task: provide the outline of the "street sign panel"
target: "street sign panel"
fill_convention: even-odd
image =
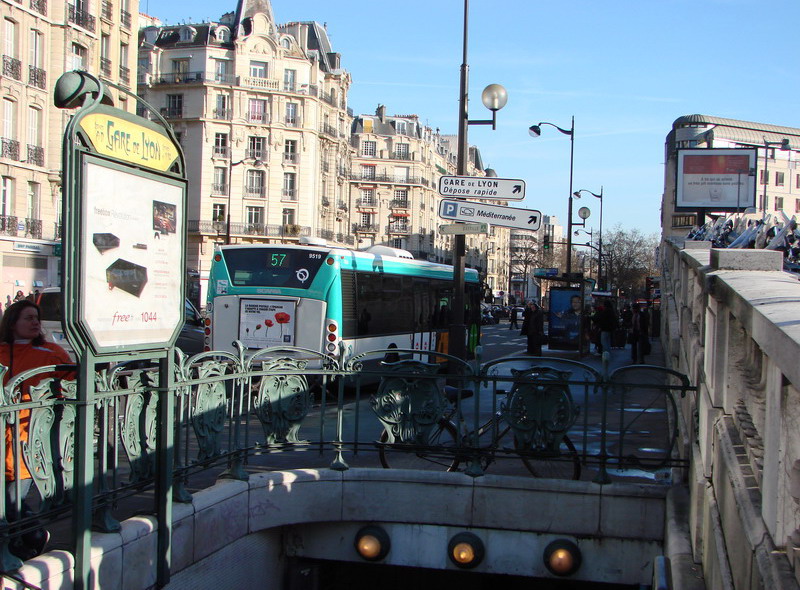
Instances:
[[[442,176],[439,180],[439,187],[438,191],[441,196],[493,200],[523,200],[525,196],[525,181],[518,179],[509,179],[462,176]]]
[[[439,228],[440,233],[446,235],[454,235],[481,234],[488,233],[488,223],[456,223],[458,224],[440,225]]]
[[[475,222],[489,223],[498,226],[537,231],[541,225],[541,211],[484,204],[475,202],[443,199],[440,203],[438,214],[441,218],[452,221]]]
[[[558,276],[559,272],[558,273],[558,268],[534,268],[534,277],[549,277]]]

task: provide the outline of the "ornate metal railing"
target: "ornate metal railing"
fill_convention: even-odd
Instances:
[[[87,12],[79,9],[74,4],[68,4],[68,21],[80,26],[89,31],[94,32],[96,27],[96,18]]]
[[[27,144],[27,162],[39,166],[44,166],[44,148],[38,146]]]
[[[18,59],[8,55],[3,55],[2,72],[3,76],[7,76],[17,80],[21,80],[22,74],[21,61]]]
[[[601,484],[629,476],[639,481],[670,480],[671,469],[688,467],[674,452],[678,432],[677,399],[694,390],[684,375],[657,366],[633,365],[609,373],[570,359],[513,356],[481,364],[479,358],[469,362],[426,350],[390,348],[341,359],[298,348],[270,348],[248,352],[239,345],[235,352],[204,352],[189,358],[176,350],[174,363],[165,361],[160,375],[172,375],[171,384],[161,388],[158,369],[119,365],[97,371],[88,399],[80,400],[73,365],[46,367],[13,375],[1,395],[0,417],[7,426],[7,436],[0,438],[0,452],[14,476],[12,480],[0,479],[0,556],[4,572],[18,568],[21,563],[6,550],[29,527],[40,527],[56,519],[73,517],[73,507],[87,491],[74,482],[73,468],[82,456],[95,475],[96,487],[91,490],[95,526],[107,532],[120,529],[113,510],[119,502],[158,482],[173,481],[175,502],[191,501],[185,485],[202,470],[224,470],[225,477],[247,480],[247,469],[294,469],[318,464],[321,455],[333,469],[346,470],[356,456],[359,465],[459,471],[478,477],[484,473],[591,480]],[[23,486],[26,477],[32,480],[35,512],[8,525],[5,488]],[[76,413],[86,416],[88,400],[91,445],[77,446]],[[284,330],[280,317],[260,325],[267,339]],[[435,348],[436,333],[419,334],[420,348]],[[155,462],[159,452],[170,460]],[[158,429],[166,420],[175,427]],[[159,465],[173,464],[168,473]],[[166,447],[167,432],[174,442]]]
[[[19,231],[18,224],[18,219],[16,216],[0,215],[0,234],[4,235],[17,236]]]
[[[43,15],[43,16],[47,16],[47,0],[30,0],[30,8]]]
[[[19,161],[20,157],[20,145],[19,141],[7,138],[0,138],[0,158],[6,158]]]
[[[41,89],[46,89],[46,72],[44,69],[36,67],[31,65],[29,68],[29,78],[28,83],[31,85]]]

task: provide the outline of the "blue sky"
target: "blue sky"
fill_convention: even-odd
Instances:
[[[469,142],[479,146],[485,161],[503,178],[524,178],[528,195],[522,205],[556,216],[566,225],[569,179],[569,137],[545,125],[541,138],[529,137],[527,127],[545,120],[567,129],[575,116],[574,189],[604,190],[603,229],[617,225],[650,233],[660,232],[660,206],[664,180],[664,139],[676,117],[697,113],[800,128],[800,92],[796,53],[790,43],[791,23],[800,22],[800,1],[790,0],[568,0],[560,2],[525,0],[470,0],[468,52],[470,119],[485,119],[491,116],[479,100],[482,89],[492,82],[506,86],[509,104],[498,113],[498,127],[470,126]],[[342,54],[342,65],[354,78],[348,101],[356,113],[373,113],[378,104],[386,104],[388,114],[418,114],[429,126],[454,135],[457,129],[459,72],[462,58],[463,0],[406,0],[402,2],[294,0],[271,0],[276,21],[314,20],[326,24],[334,50]],[[160,3],[142,0],[140,9],[169,23],[212,21],[235,8],[235,2],[172,0]],[[593,213],[586,226],[597,229],[599,221],[599,200],[584,196],[575,206],[588,205]]]

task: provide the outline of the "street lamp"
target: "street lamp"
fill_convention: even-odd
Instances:
[[[765,150],[764,157],[764,184],[762,205],[761,209],[765,212],[767,207],[767,195],[768,173],[768,161],[769,147],[774,146],[780,146],[781,151],[790,151],[790,143],[788,138],[784,138],[780,141],[774,142],[767,141],[765,137],[762,136]]]
[[[593,245],[593,230],[578,229],[574,231],[573,235],[577,237],[581,232],[589,236],[590,240],[586,245],[593,249],[600,250]],[[599,282],[599,270],[600,266],[598,263],[598,284]],[[590,263],[590,275],[591,273],[591,261]]]
[[[232,185],[232,172],[233,168],[252,159],[253,158],[245,158],[237,162],[229,161],[228,174],[228,189],[226,213],[226,244],[231,244],[231,207]],[[256,158],[253,162],[253,166],[259,167],[264,163],[260,160]]]
[[[541,134],[541,125],[547,125],[553,127],[561,133],[570,136],[570,158],[569,181],[569,196],[568,217],[567,240],[567,255],[566,272],[568,277],[571,272],[572,223],[573,175],[574,151],[574,140],[575,130],[574,115],[571,119],[571,129],[565,129],[548,122],[541,122],[536,125],[529,126],[529,134],[533,137],[539,137]]]
[[[602,185],[599,195],[586,189],[581,189],[572,194],[578,196],[581,192],[585,192],[599,199],[600,201],[599,237],[598,244],[599,259],[598,274],[598,282],[602,286],[602,243],[602,231],[603,209],[603,187]]]
[[[468,128],[469,124],[480,125],[490,125],[496,129],[496,112],[505,106],[507,99],[507,93],[504,87],[498,84],[490,84],[482,91],[482,102],[492,113],[492,120],[468,120],[468,62],[467,57],[469,0],[464,1],[462,60],[460,72],[459,105],[457,147],[457,176],[467,176],[468,142]],[[449,343],[448,350],[451,355],[461,359],[466,359],[466,327],[464,322],[465,298],[465,270],[464,266],[465,250],[465,234],[454,235],[453,256],[453,310],[452,319],[449,329]]]

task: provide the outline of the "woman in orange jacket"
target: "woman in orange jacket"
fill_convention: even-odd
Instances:
[[[21,300],[8,307],[0,321],[0,363],[8,368],[4,378],[4,387],[15,376],[25,371],[43,366],[73,363],[67,353],[58,345],[45,341],[42,331],[38,306],[31,301]],[[5,433],[6,452],[5,463],[6,495],[6,515],[9,523],[20,518],[16,506],[17,489],[22,500],[22,516],[30,512],[24,501],[32,484],[31,474],[22,460],[20,451],[14,444],[14,425],[7,425]],[[22,535],[10,548],[22,560],[41,554],[49,538],[47,531],[41,529]],[[69,372],[36,375],[21,384],[21,401],[31,401],[30,388],[48,377],[70,378],[75,373]],[[17,444],[28,440],[30,411],[25,410],[18,412],[19,428],[19,438]],[[19,484],[14,480],[19,477]]]

